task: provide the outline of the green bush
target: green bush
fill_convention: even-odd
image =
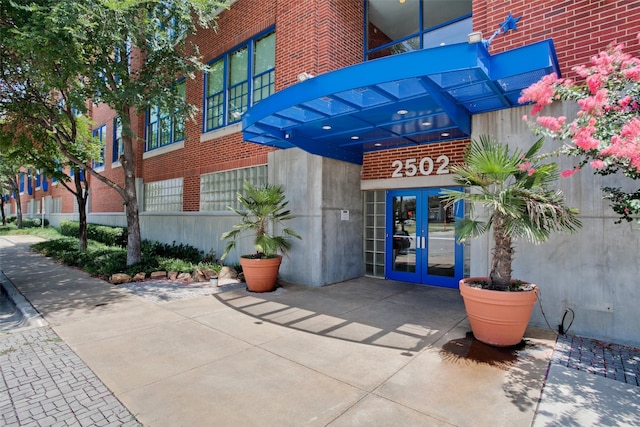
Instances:
[[[177,245],[174,241],[171,245],[154,241],[143,240],[142,245],[142,249],[143,255],[155,255],[166,258],[182,259],[183,260],[188,261],[194,264],[200,263],[204,256],[204,252],[190,245],[182,244]]]
[[[116,227],[94,224],[87,224],[87,238],[111,246],[117,246],[123,248],[127,246],[127,236],[128,236],[126,228],[120,227]],[[75,221],[65,220],[60,222],[60,231],[64,236],[75,237],[77,238],[79,233],[79,222]]]
[[[37,228],[42,226],[42,219],[40,218],[23,218],[22,223],[23,228]],[[44,225],[47,226],[49,225],[49,222],[46,218],[44,221]]]
[[[6,218],[8,224],[10,224],[16,222],[17,222],[17,217],[15,216],[10,216]]]
[[[203,252],[192,246],[183,244],[167,244],[145,240],[142,243],[142,262],[131,266],[126,266],[127,254],[126,248],[111,244],[106,244],[96,241],[95,237],[105,240],[114,240],[112,230],[122,230],[121,228],[90,225],[94,233],[90,238],[88,248],[84,251],[79,250],[77,236],[79,223],[75,221],[62,221],[60,225],[60,233],[65,235],[59,239],[42,242],[33,246],[34,249],[67,265],[80,267],[92,275],[108,279],[112,274],[122,272],[132,276],[142,271],[147,275],[154,271],[162,270],[192,273],[196,267],[211,269],[218,273],[223,265],[211,260],[214,255],[204,256]]]

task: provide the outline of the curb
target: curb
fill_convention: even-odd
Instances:
[[[0,291],[7,294],[8,298],[12,300],[17,310],[22,314],[22,319],[18,328],[20,329],[30,327],[38,327],[47,326],[48,322],[43,317],[16,288],[8,277],[0,269]]]

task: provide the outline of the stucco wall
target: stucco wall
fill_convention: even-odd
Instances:
[[[579,209],[583,228],[575,234],[555,234],[549,242],[537,246],[524,242],[518,242],[513,277],[539,284],[541,291],[540,304],[535,307],[531,324],[546,327],[543,309],[550,326],[557,330],[567,307],[576,313],[570,333],[635,345],[640,345],[638,330],[640,315],[637,285],[640,280],[640,266],[637,257],[640,252],[640,230],[635,223],[613,224],[617,216],[602,197],[601,187],[630,185],[634,183],[620,176],[603,177],[595,175],[587,168],[568,178],[560,178],[559,187],[565,194],[570,205]],[[529,111],[528,106],[473,116],[473,138],[483,134],[492,135],[511,146],[527,147],[537,139],[520,118]],[[471,242],[471,275],[487,275],[489,262],[489,236]],[[546,110],[543,114],[571,116],[576,109],[570,103]],[[577,158],[559,157],[561,171],[577,165]],[[559,141],[546,140],[547,148],[552,151],[560,146]],[[567,325],[570,318],[567,314]]]

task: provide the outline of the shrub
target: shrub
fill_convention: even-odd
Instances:
[[[181,259],[196,264],[203,260],[204,252],[190,245],[184,244],[176,245],[175,240],[171,245],[154,241],[153,242],[146,240],[142,242],[142,249],[143,255],[155,255],[166,258]]]
[[[25,228],[37,228],[42,226],[42,219],[40,218],[23,218],[22,224],[24,229]],[[45,219],[44,223],[45,227],[49,225],[49,221]]]
[[[127,247],[127,236],[128,236],[126,228],[92,224],[87,224],[87,238],[110,246]],[[77,238],[79,233],[79,222],[75,221],[63,220],[60,224],[60,233],[66,236]]]

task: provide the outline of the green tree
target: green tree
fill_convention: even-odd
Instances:
[[[136,185],[136,172],[134,146],[135,135],[131,128],[132,118],[153,104],[165,111],[171,111],[181,116],[194,114],[196,107],[186,104],[174,84],[178,78],[194,78],[196,72],[204,70],[205,66],[200,60],[197,46],[188,42],[188,36],[212,25],[219,8],[227,6],[228,0],[152,0],[148,1],[128,0],[91,0],[80,2],[69,0],[35,0],[26,5],[3,1],[0,13],[0,38],[2,42],[2,62],[15,61],[9,72],[13,75],[11,93],[21,95],[24,91],[24,83],[35,77],[42,96],[49,96],[53,99],[63,99],[66,104],[85,112],[85,100],[90,99],[95,103],[105,103],[119,115],[122,124],[124,152],[119,158],[124,176],[124,186],[119,184],[91,168],[86,168],[90,174],[117,192],[124,201],[128,230],[127,264],[131,265],[141,261],[141,240]],[[87,166],[67,145],[70,139],[57,138],[59,149],[72,163],[82,168]],[[0,94],[0,103],[7,96]],[[51,130],[55,140],[55,126]]]
[[[42,172],[47,177],[56,179],[65,189],[73,194],[78,205],[78,214],[80,225],[78,235],[78,245],[80,249],[87,249],[87,203],[89,196],[89,179],[83,179],[83,169],[70,162],[60,153],[56,139],[66,140],[69,149],[73,149],[77,157],[89,162],[93,151],[98,149],[98,145],[91,142],[90,120],[86,117],[71,115],[72,125],[63,112],[62,117],[52,121],[51,132],[38,116],[29,111],[30,104],[25,105],[18,99],[14,98],[14,103],[11,111],[5,111],[4,121],[0,127],[0,148],[12,154],[16,166]],[[49,114],[53,117],[63,111],[64,107],[50,106]],[[46,105],[42,104],[38,106],[42,111],[46,111]],[[68,133],[73,126],[76,130],[72,133]],[[71,176],[67,175],[66,170],[73,172]],[[72,187],[69,182],[74,182]]]

